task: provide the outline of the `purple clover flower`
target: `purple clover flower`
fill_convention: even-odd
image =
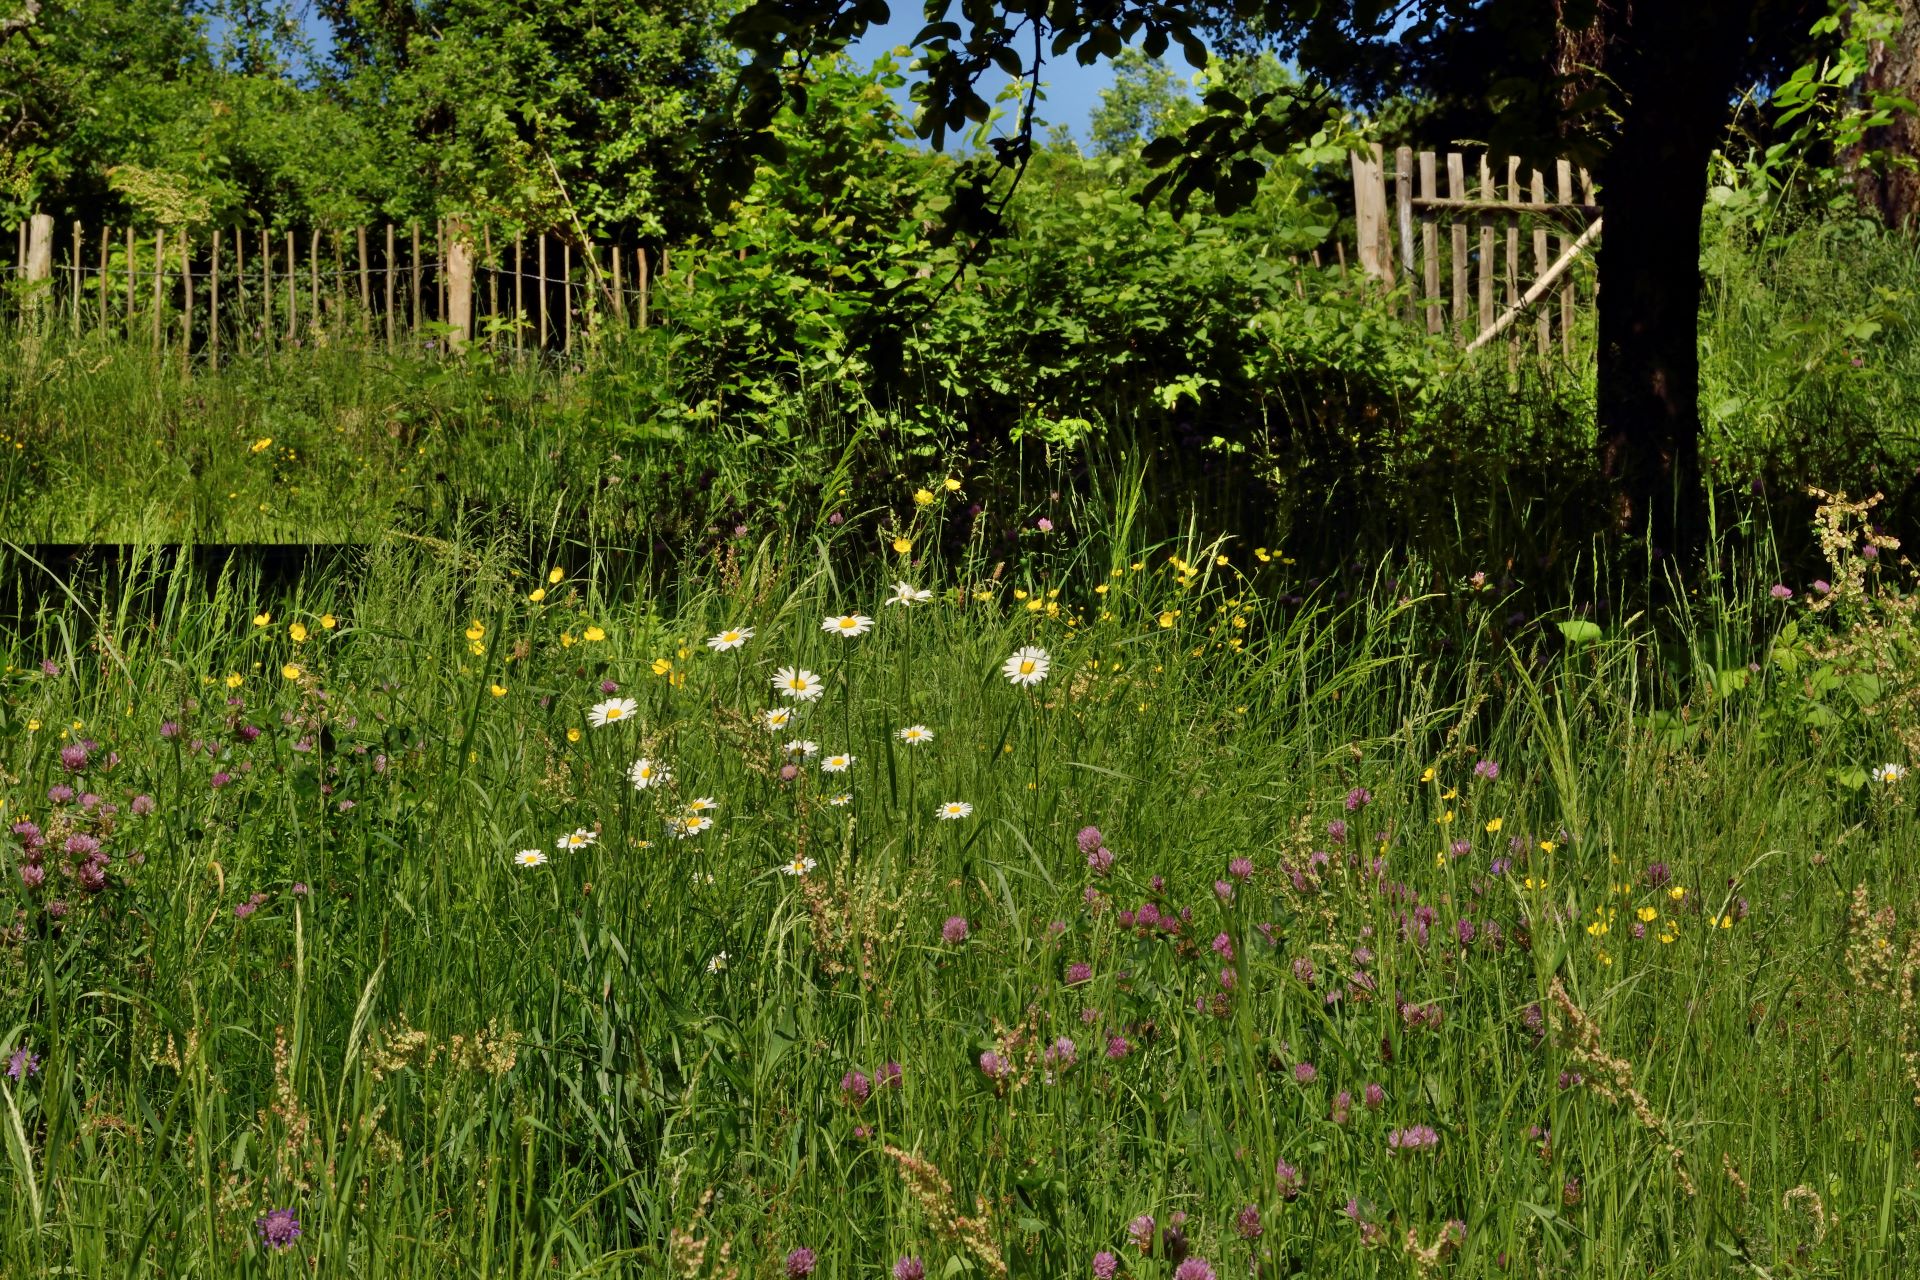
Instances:
[[[267,1247],[279,1251],[287,1250],[301,1234],[301,1225],[293,1209],[289,1208],[273,1209],[257,1220],[256,1227],[261,1240]]]

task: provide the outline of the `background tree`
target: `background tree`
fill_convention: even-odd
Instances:
[[[947,1],[928,6],[929,21],[914,39],[924,79],[915,86],[916,130],[934,145],[991,110],[977,83],[990,68],[1036,86],[1047,58],[1113,59],[1135,44],[1151,58],[1178,44],[1194,66],[1208,62],[1208,43],[1259,44],[1295,62],[1302,83],[1243,94],[1224,84],[1208,89],[1201,118],[1145,150],[1165,171],[1146,194],[1166,194],[1178,206],[1205,193],[1229,208],[1250,199],[1266,166],[1260,160],[1323,123],[1331,105],[1371,105],[1409,94],[1476,128],[1447,137],[1481,137],[1494,149],[1537,162],[1560,153],[1594,164],[1605,187],[1606,229],[1598,259],[1600,310],[1597,442],[1615,524],[1673,548],[1701,536],[1697,333],[1701,288],[1698,252],[1709,159],[1743,85],[1776,80],[1807,51],[1812,23],[1829,10],[1825,0],[1697,0],[1683,5],[1621,0],[1408,0],[1241,0],[1069,2],[1049,4],[967,4],[964,28]],[[751,57],[741,77],[743,151],[765,150],[765,121],[795,89],[810,56],[846,45],[890,13],[884,0],[754,0],[727,28]],[[1018,170],[1034,152],[1031,112],[993,144],[997,161]],[[963,218],[987,203],[955,201]]]
[[[525,225],[569,227],[575,219],[589,233],[676,237],[701,224],[702,157],[691,143],[695,125],[722,95],[726,55],[718,39],[719,4],[705,0],[321,0],[320,9],[333,27],[335,68],[341,94],[376,133],[400,184],[391,199],[396,213],[442,209],[486,213]]]

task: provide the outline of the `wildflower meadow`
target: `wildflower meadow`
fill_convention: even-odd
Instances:
[[[1566,620],[1512,632],[1497,582],[1447,582],[1386,560],[1310,585],[1282,552],[1219,536],[1140,545],[1124,527],[1040,533],[1016,570],[989,556],[860,551],[854,522],[730,541],[666,586],[604,580],[597,560],[526,564],[480,540],[398,540],[315,560],[289,578],[136,559],[8,615],[0,735],[6,821],[0,1274],[39,1275],[1233,1276],[1900,1275],[1915,1254],[1920,1030],[1909,709],[1890,675],[1870,717],[1831,694],[1812,717],[1805,690],[1863,667],[1862,635],[1902,643],[1892,561],[1836,534],[1830,580],[1676,606],[1696,660],[1673,673],[1650,629]],[[1702,668],[1716,608],[1759,639],[1750,666]],[[904,506],[922,526],[961,510],[960,480]],[[14,600],[40,568],[11,563]]]

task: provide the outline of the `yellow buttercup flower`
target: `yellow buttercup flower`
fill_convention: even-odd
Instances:
[[[273,443],[273,437],[263,437],[256,440],[250,447],[250,453],[257,454],[261,453],[270,448]]]
[[[537,588],[529,594],[528,599],[533,602],[537,603],[543,601],[546,593],[544,588]]]
[[[910,539],[903,536],[896,536],[892,542],[892,548],[897,554],[906,555],[910,553],[913,545]]]
[[[582,632],[582,638],[588,642],[597,643],[605,640],[606,634],[603,629],[596,625],[590,625]]]
[[[503,697],[507,692],[507,688],[501,684],[496,683],[489,685],[489,690],[492,695],[496,697]]]
[[[237,673],[230,673],[226,678],[225,682],[227,687],[231,689],[235,689],[240,688],[244,681],[244,677]]]
[[[926,505],[931,503],[935,499],[933,494],[929,489],[921,488],[914,493],[913,498],[917,505]]]
[[[1435,775],[1435,767],[1429,766],[1423,772],[1420,778],[1421,783],[1431,782]]]
[[[308,636],[308,630],[303,623],[296,621],[289,626],[289,635],[295,643],[303,642]]]
[[[961,482],[958,478],[952,477],[948,477],[943,483],[943,487],[950,492],[958,492],[962,486]]]
[[[1649,906],[1638,908],[1636,914],[1641,923],[1650,923],[1657,919],[1659,914],[1656,908]]]
[[[330,613],[322,615],[319,621],[323,629],[331,630],[335,628],[337,624],[337,619]]]
[[[547,580],[550,585],[556,585],[562,581],[564,577],[564,573],[561,568],[556,566],[550,570]]]
[[[577,727],[569,727],[566,733],[567,740],[571,743],[577,743],[581,737],[581,730]]]
[[[263,612],[255,615],[252,621],[255,627],[264,627],[270,625],[272,618],[270,613]]]
[[[563,631],[560,637],[560,641],[563,648],[570,648],[577,642],[576,638],[571,631]]]
[[[662,657],[653,660],[651,666],[652,672],[657,676],[669,675],[673,668],[673,662],[669,659]]]
[[[1484,830],[1489,834],[1496,834],[1502,829],[1503,823],[1503,819],[1498,816],[1489,820],[1485,825]]]
[[[485,635],[485,627],[479,620],[475,619],[466,630],[465,634],[467,639],[474,641],[480,640]]]
[[[302,669],[297,665],[292,663],[288,663],[281,668],[282,676],[289,680],[294,680],[299,678],[302,673]]]

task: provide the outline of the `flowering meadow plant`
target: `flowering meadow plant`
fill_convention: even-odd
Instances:
[[[1226,542],[1075,554],[1065,520],[1016,571],[920,559],[939,478],[899,513],[871,580],[717,572],[671,611],[645,590],[590,587],[566,568],[495,565],[407,543],[251,596],[180,574],[124,587],[135,595],[0,632],[11,665],[0,682],[0,1120],[11,1178],[0,1195],[0,1257],[22,1274],[121,1274],[155,1265],[215,1276],[359,1268],[397,1274],[585,1274],[613,1258],[671,1277],[1668,1275],[1718,1274],[1732,1239],[1755,1274],[1870,1275],[1902,1256],[1920,1178],[1903,1153],[1920,1147],[1920,931],[1915,782],[1899,735],[1874,740],[1851,787],[1821,747],[1760,733],[1764,702],[1690,701],[1685,738],[1647,716],[1652,645],[1628,635],[1518,653],[1372,575],[1348,602],[1287,576],[1286,556]],[[1826,616],[1758,588],[1754,605]]]

